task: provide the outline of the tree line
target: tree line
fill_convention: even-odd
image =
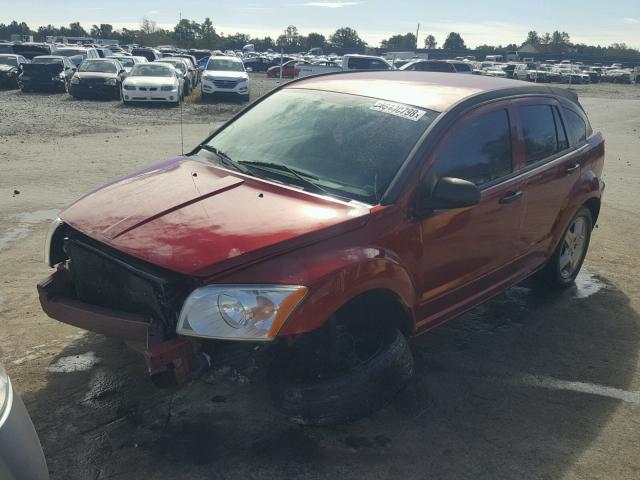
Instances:
[[[554,31],[553,33],[545,33],[541,35],[534,31],[529,31],[525,39],[521,44],[493,45],[484,44],[477,46],[476,50],[491,52],[515,51],[527,45],[534,47],[538,52],[548,54],[569,54],[574,53],[592,55],[635,55],[640,54],[639,50],[631,48],[624,43],[614,43],[608,46],[595,45],[595,46],[582,43],[572,43],[567,32]],[[381,47],[390,50],[413,50],[417,48],[417,38],[412,32],[404,35],[395,35],[381,42]],[[464,50],[468,48],[460,34],[456,32],[450,32],[441,46],[442,50]],[[438,43],[434,35],[428,34],[424,39],[423,45],[425,49],[438,49]]]
[[[43,41],[48,36],[88,37],[114,39],[123,44],[135,43],[150,46],[169,44],[184,48],[198,48],[228,50],[237,50],[250,43],[254,44],[257,50],[263,51],[268,49],[307,50],[313,48],[359,50],[368,46],[355,29],[348,27],[339,28],[328,37],[314,31],[303,36],[294,25],[288,25],[276,39],[268,36],[259,39],[243,33],[227,34],[217,32],[209,16],[201,23],[188,19],[182,19],[171,29],[159,28],[156,22],[144,17],[138,29],[116,29],[110,24],[93,25],[88,31],[78,22],[71,22],[68,27],[40,26],[37,30],[33,30],[24,22],[13,21],[8,24],[0,23],[0,38],[8,39],[12,34],[33,35],[36,40]],[[541,34],[532,30],[527,35],[522,44],[494,45],[483,44],[475,48],[486,52],[501,52],[514,50],[530,44],[541,53],[550,54],[568,54],[573,53],[593,55],[638,55],[640,51],[632,48],[623,43],[614,43],[608,46],[572,43],[568,33],[559,31]],[[379,44],[383,49],[400,51],[413,50],[419,47],[415,33],[393,35]],[[460,33],[450,31],[440,48],[444,50],[466,50],[467,46]],[[429,34],[424,37],[423,47],[427,49],[437,49],[439,43],[434,35]]]
[[[71,22],[68,27],[56,27],[52,25],[40,26],[37,30],[33,30],[24,22],[13,21],[8,24],[0,23],[0,38],[9,39],[12,34],[33,35],[35,40],[44,41],[47,36],[88,37],[118,40],[122,44],[130,44],[134,43],[149,46],[154,46],[170,44],[181,48],[232,49],[239,49],[251,42],[258,50],[277,49],[281,47],[305,49],[315,48],[360,49],[366,46],[366,42],[360,38],[356,30],[349,27],[339,28],[328,38],[319,33],[313,32],[303,36],[294,25],[290,25],[275,39],[269,36],[258,38],[243,33],[227,34],[219,33],[208,16],[202,23],[188,19],[182,19],[171,29],[159,28],[157,23],[147,18],[143,19],[138,29],[116,29],[110,24],[93,25],[88,31],[78,22]]]

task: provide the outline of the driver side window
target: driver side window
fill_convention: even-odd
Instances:
[[[463,125],[455,130],[439,153],[432,168],[431,175],[435,176],[435,180],[445,177],[453,177],[470,181],[479,186],[486,184],[513,172],[510,123],[507,110],[501,109],[474,116],[466,120]]]

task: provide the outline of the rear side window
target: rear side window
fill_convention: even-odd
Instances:
[[[450,73],[455,71],[454,67],[450,64],[445,62],[421,62],[413,65],[412,69],[418,71],[439,72],[443,72]]]
[[[531,106],[524,106],[519,108],[524,146],[527,165],[537,162],[554,154],[560,151],[558,139],[558,135],[554,118],[553,107],[549,105],[533,105]]]
[[[513,169],[509,118],[506,110],[498,110],[480,115],[469,120],[458,130],[454,132],[440,152],[434,166],[433,172],[437,178],[448,177],[459,178],[470,181],[479,186],[490,182],[511,173]]]
[[[349,61],[348,65],[350,69],[364,70],[381,69],[388,69],[388,66],[384,63],[378,60],[374,59],[353,57],[348,60]]]
[[[559,152],[566,149],[570,146],[567,139],[566,131],[564,127],[563,122],[561,118],[560,113],[557,107],[553,107],[553,112],[557,135]]]
[[[471,66],[468,64],[454,64],[454,68],[456,72],[471,72],[472,70]]]
[[[586,140],[587,134],[587,130],[585,122],[578,114],[571,110],[567,109],[563,109],[563,113],[565,121],[565,125],[571,147]]]

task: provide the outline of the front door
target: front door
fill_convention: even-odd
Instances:
[[[510,101],[503,101],[475,109],[457,121],[440,143],[429,160],[425,181],[434,186],[439,178],[448,177],[460,178],[474,182],[482,191],[480,203],[468,208],[437,211],[420,221],[423,249],[423,273],[420,303],[418,310],[418,329],[423,330],[432,327],[498,291],[510,280],[514,273],[511,263],[515,255],[521,216],[523,210],[521,180],[517,175],[514,157],[515,126],[511,120]]]

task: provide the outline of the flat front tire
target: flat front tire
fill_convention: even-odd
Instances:
[[[324,376],[305,373],[302,378],[294,372],[304,369],[304,361],[294,355],[289,357],[285,356],[276,360],[270,370],[270,391],[275,408],[295,423],[307,425],[327,425],[345,423],[369,415],[383,407],[393,399],[400,390],[404,388],[413,375],[414,366],[412,353],[405,337],[400,331],[393,329],[388,335],[382,347],[365,362],[330,376]]]

